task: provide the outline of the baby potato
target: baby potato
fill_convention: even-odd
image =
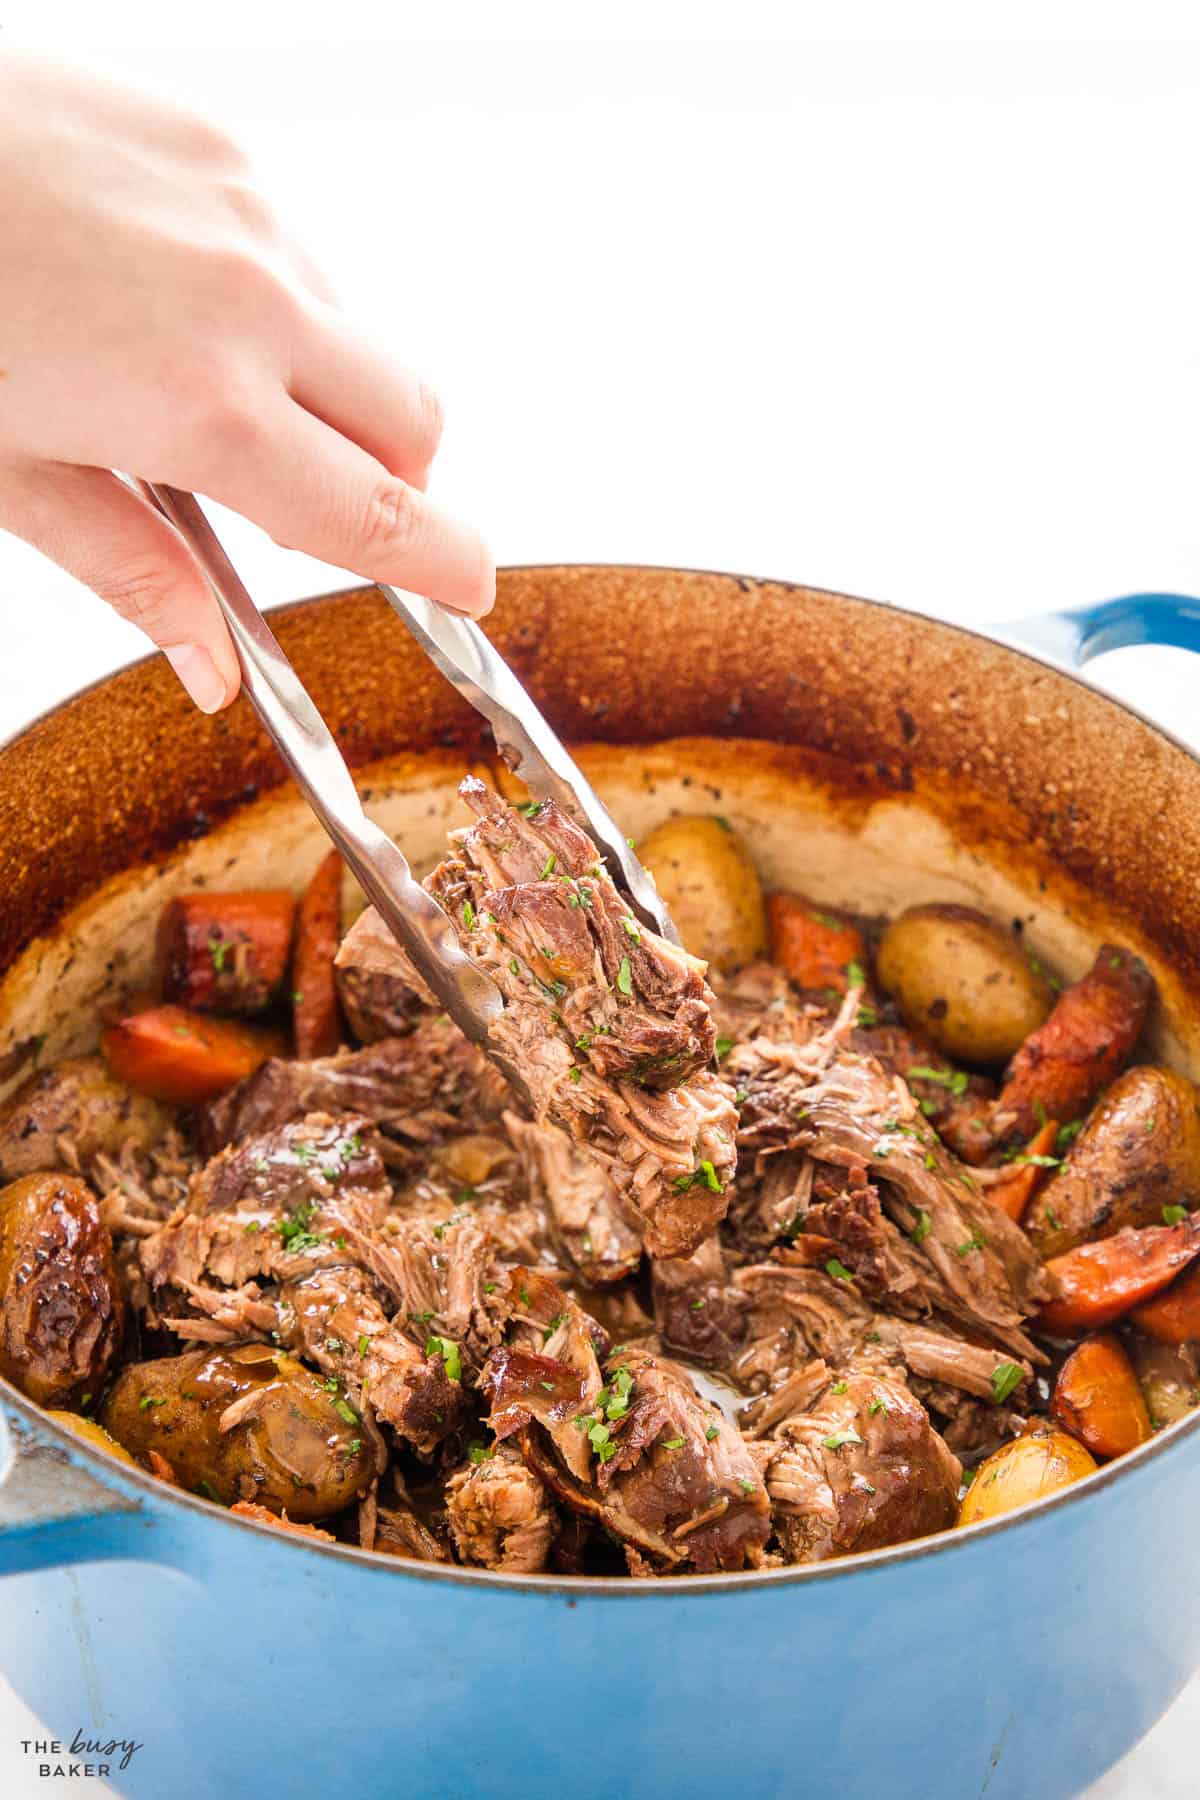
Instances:
[[[670,818],[655,828],[638,845],[638,856],[650,871],[688,951],[726,973],[766,954],[767,932],[763,894],[757,871],[741,838],[722,819],[695,815]]]
[[[56,1409],[47,1409],[47,1416],[71,1432],[92,1448],[99,1449],[119,1460],[136,1467],[135,1459],[100,1425],[93,1419],[87,1418],[76,1412]]]
[[[1123,1228],[1162,1224],[1164,1206],[1183,1204],[1189,1211],[1200,1204],[1200,1093],[1191,1081],[1167,1068],[1141,1065],[1125,1072],[1110,1087],[1094,1108],[1063,1167],[1047,1183],[1028,1210],[1023,1225],[1045,1259],[1053,1258],[1085,1242],[1111,1236]]]
[[[166,1459],[180,1485],[228,1505],[239,1500],[255,1501],[304,1524],[329,1517],[362,1495],[376,1471],[372,1444],[354,1408],[323,1380],[287,1354],[263,1343],[228,1348],[203,1348],[125,1368],[114,1383],[101,1409],[101,1423],[117,1442],[143,1462],[154,1452]]]
[[[110,1073],[100,1055],[70,1058],[29,1078],[0,1108],[0,1177],[12,1179],[22,1175],[63,1166],[59,1145],[61,1137],[68,1139],[85,1174],[98,1153],[118,1154],[126,1143],[145,1149],[161,1141],[170,1123],[170,1114],[157,1102],[132,1091]]]
[[[1050,1426],[1038,1426],[999,1448],[980,1465],[960,1507],[958,1525],[963,1526],[993,1518],[1064,1488],[1095,1470],[1098,1465],[1085,1447],[1065,1433]]]
[[[1126,1347],[1143,1392],[1152,1429],[1156,1430],[1173,1423],[1191,1412],[1196,1403],[1196,1379],[1190,1360],[1174,1346],[1161,1343],[1135,1332],[1126,1334]]]
[[[126,1303],[115,1268],[111,1235],[101,1221],[97,1200],[79,1177],[50,1173],[29,1174],[0,1190],[0,1372],[40,1405],[68,1405],[100,1391],[123,1336]]]
[[[886,928],[878,948],[875,968],[880,983],[896,1000],[908,1025],[925,1033],[947,1057],[973,1064],[990,1065],[1006,1063],[1029,1034],[1043,1023],[1053,1005],[1053,993],[1044,976],[1033,967],[1015,936],[978,911],[955,904],[931,904],[910,908]]]

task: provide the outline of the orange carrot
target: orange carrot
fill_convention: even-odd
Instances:
[[[108,1027],[101,1036],[101,1047],[114,1073],[136,1091],[173,1104],[196,1105],[217,1095],[254,1071],[271,1056],[284,1054],[285,1045],[279,1033],[246,1023],[209,1018],[177,1006],[169,1005],[131,1015]]]
[[[292,971],[294,1037],[297,1057],[310,1058],[331,1055],[340,1042],[340,1017],[334,962],[340,940],[341,857],[333,850],[321,862],[301,900],[298,911]]]
[[[1058,1285],[1058,1296],[1043,1308],[1036,1321],[1037,1328],[1055,1335],[1103,1327],[1132,1309],[1143,1305],[1167,1287],[1200,1250],[1200,1211],[1175,1225],[1125,1229],[1108,1238],[1084,1244],[1050,1260],[1045,1266]]]
[[[823,911],[801,897],[784,893],[771,893],[765,896],[772,960],[783,968],[791,981],[806,991],[831,989],[845,995],[850,984],[848,972],[854,964],[865,974],[869,966],[866,944],[861,932],[853,925]]]
[[[1175,1346],[1200,1338],[1200,1263],[1195,1263],[1158,1296],[1132,1311],[1132,1322],[1159,1342]]]
[[[159,921],[157,947],[164,999],[203,1011],[245,1014],[264,1010],[280,988],[287,968],[295,906],[290,893],[267,890],[221,894],[199,893],[177,897],[166,905]]]
[[[1010,1218],[1019,1223],[1031,1199],[1048,1171],[1031,1160],[1022,1163],[1018,1158],[1005,1180],[986,1188],[987,1199],[1002,1209]],[[1059,1127],[1055,1120],[1048,1120],[1029,1143],[1022,1155],[1027,1158],[1052,1156]]]
[[[1156,986],[1142,959],[1124,948],[1103,945],[1090,972],[1064,992],[1043,1025],[1031,1034],[1014,1056],[994,1110],[998,1121],[1012,1114],[1011,1130],[1022,1137],[1033,1135],[1041,1116],[1052,1115],[1067,1124],[1083,1114],[1090,1102],[1124,1066],[1140,1034]]]
[[[1083,1341],[1064,1362],[1057,1377],[1050,1408],[1055,1420],[1094,1455],[1107,1458],[1122,1455],[1149,1439],[1152,1430],[1143,1392],[1127,1353],[1115,1333],[1106,1332]]]

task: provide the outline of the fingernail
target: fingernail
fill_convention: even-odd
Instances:
[[[209,653],[202,646],[187,644],[175,646],[163,646],[163,652],[174,671],[196,706],[204,713],[211,714],[220,710],[226,698],[226,685]]]

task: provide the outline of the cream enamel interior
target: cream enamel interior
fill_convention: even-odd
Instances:
[[[909,905],[938,899],[974,905],[1005,921],[1021,919],[1029,950],[1068,980],[1083,974],[1105,937],[1129,944],[1144,954],[1159,984],[1161,1003],[1151,1034],[1151,1053],[1196,1078],[1200,1071],[1200,1017],[1167,964],[1131,921],[1106,915],[1083,888],[1008,850],[993,857],[960,841],[920,795],[902,792],[846,804],[791,751],[753,740],[677,739],[656,746],[579,746],[577,758],[619,821],[636,841],[671,813],[719,813],[743,834],[765,884],[868,915],[893,916]],[[1,1096],[28,1074],[36,1059],[39,1067],[95,1046],[101,1010],[152,983],[155,925],[165,899],[191,889],[283,886],[299,892],[327,847],[324,833],[291,787],[272,790],[207,835],[149,866],[132,869],[106,883],[48,935],[31,943],[0,984],[0,1066],[13,1059]],[[359,773],[367,808],[423,874],[440,856],[447,831],[467,818],[454,790],[468,765],[452,751],[394,756]],[[476,761],[469,766],[515,795],[524,791],[504,769]],[[360,900],[349,881],[344,901],[348,920]]]

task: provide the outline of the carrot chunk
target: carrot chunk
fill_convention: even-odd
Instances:
[[[1046,1115],[1067,1124],[1082,1115],[1093,1098],[1120,1072],[1137,1042],[1156,986],[1142,959],[1122,947],[1103,945],[1089,974],[1064,992],[1042,1027],[1030,1034],[1012,1060],[994,1110],[995,1123],[1005,1135],[1031,1136]]]
[[[1200,1250],[1200,1211],[1174,1225],[1125,1229],[1108,1238],[1084,1244],[1048,1261],[1046,1267],[1057,1283],[1058,1294],[1037,1316],[1036,1327],[1054,1335],[1103,1327],[1136,1307],[1141,1307],[1168,1286]]]
[[[850,986],[849,972],[855,964],[865,974],[869,966],[866,944],[861,932],[854,925],[823,912],[802,897],[784,893],[770,893],[765,897],[772,959],[798,987],[808,990],[832,989],[844,995]]]
[[[1200,1339],[1200,1263],[1196,1263],[1155,1298],[1132,1311],[1132,1322],[1160,1343],[1176,1345]]]
[[[263,1010],[280,989],[287,969],[295,907],[290,893],[266,890],[221,894],[199,893],[177,897],[165,906],[159,922],[157,948],[164,1000],[202,1011],[245,1014]]]
[[[1057,1121],[1048,1120],[1014,1162],[1006,1179],[991,1186],[986,1190],[988,1199],[1003,1210],[1010,1218],[1019,1223],[1029,1203],[1045,1176],[1048,1165],[1038,1163],[1035,1158],[1051,1158],[1059,1127]]]
[[[305,1059],[333,1054],[340,1041],[340,1015],[334,961],[339,946],[342,861],[337,851],[330,852],[321,862],[302,898],[298,910],[292,968],[292,999],[296,1055]]]
[[[1107,1458],[1123,1455],[1149,1439],[1152,1430],[1144,1395],[1127,1353],[1116,1334],[1106,1331],[1079,1344],[1059,1370],[1051,1402],[1051,1413],[1057,1422],[1096,1456]]]
[[[212,1019],[173,1004],[127,1016],[103,1031],[100,1045],[113,1072],[136,1091],[173,1104],[192,1105],[207,1101],[247,1076],[271,1056],[284,1054],[285,1045],[280,1033],[238,1021]]]

